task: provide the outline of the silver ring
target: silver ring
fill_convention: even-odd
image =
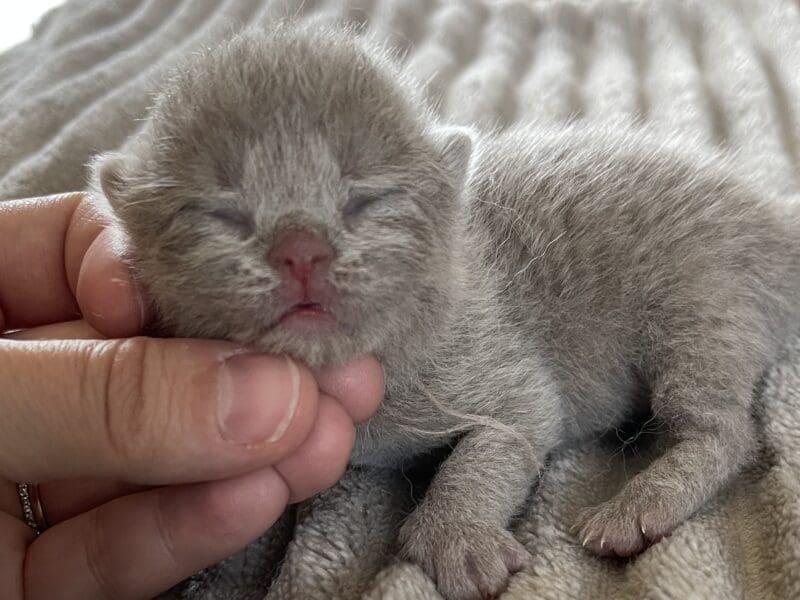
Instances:
[[[40,498],[38,484],[33,484],[17,483],[17,490],[25,522],[32,529],[36,535],[39,535],[49,527],[46,520]]]

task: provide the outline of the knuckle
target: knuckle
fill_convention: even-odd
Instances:
[[[120,591],[114,580],[113,574],[113,566],[110,561],[110,555],[107,550],[107,541],[111,535],[102,518],[102,509],[94,510],[87,522],[84,538],[84,551],[87,570],[95,585],[98,593],[98,597],[107,598],[116,598],[121,597]]]
[[[118,457],[127,461],[150,461],[165,438],[168,423],[168,411],[153,383],[162,381],[163,362],[160,358],[157,346],[148,338],[133,338],[113,343],[107,357],[107,366],[102,401],[105,431],[110,448]]]
[[[168,491],[164,489],[158,491],[156,498],[155,520],[156,534],[159,544],[163,551],[163,559],[169,562],[170,567],[176,568],[180,565],[179,554],[171,526],[172,521],[169,517],[169,511],[165,508]]]

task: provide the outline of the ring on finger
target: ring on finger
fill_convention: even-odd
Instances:
[[[23,517],[27,525],[33,530],[36,535],[39,535],[49,527],[44,512],[40,497],[38,484],[17,483],[17,490],[22,509]]]

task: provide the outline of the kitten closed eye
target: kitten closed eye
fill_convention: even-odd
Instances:
[[[344,206],[342,212],[345,217],[352,217],[357,215],[363,211],[368,206],[382,199],[382,197],[379,193],[373,192],[371,193],[364,193],[352,195]]]
[[[209,212],[208,215],[218,220],[224,224],[236,229],[245,234],[249,235],[253,233],[254,225],[251,219],[246,215],[238,210],[231,208],[221,208]]]
[[[252,235],[255,229],[254,223],[250,217],[236,208],[230,207],[222,207],[209,210],[209,207],[190,205],[181,207],[177,212],[175,216],[188,213],[211,219],[235,231],[245,237]]]
[[[352,190],[347,201],[342,209],[342,213],[345,218],[351,218],[360,214],[366,209],[382,201],[396,198],[402,194],[402,190],[394,188],[390,189],[356,189]]]

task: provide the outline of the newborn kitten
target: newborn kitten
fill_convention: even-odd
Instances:
[[[144,127],[122,152],[101,158],[95,168],[95,194],[106,196],[131,238],[133,266],[152,297],[163,330],[176,335],[230,339],[263,351],[288,353],[312,364],[339,363],[361,353],[375,353],[385,366],[387,397],[375,417],[359,428],[352,463],[402,466],[432,448],[454,444],[423,500],[401,530],[402,552],[433,576],[447,599],[477,598],[498,593],[529,556],[506,528],[553,448],[608,431],[638,408],[647,389],[655,416],[669,432],[671,447],[609,502],[586,510],[577,524],[582,543],[597,554],[628,556],[670,532],[720,490],[752,456],[757,443],[750,415],[753,386],[795,321],[800,278],[796,219],[733,181],[723,163],[649,140],[645,134],[571,126],[556,130],[530,128],[484,136],[438,123],[414,86],[380,50],[351,34],[283,27],[269,33],[250,33],[191,59],[165,87]]]

